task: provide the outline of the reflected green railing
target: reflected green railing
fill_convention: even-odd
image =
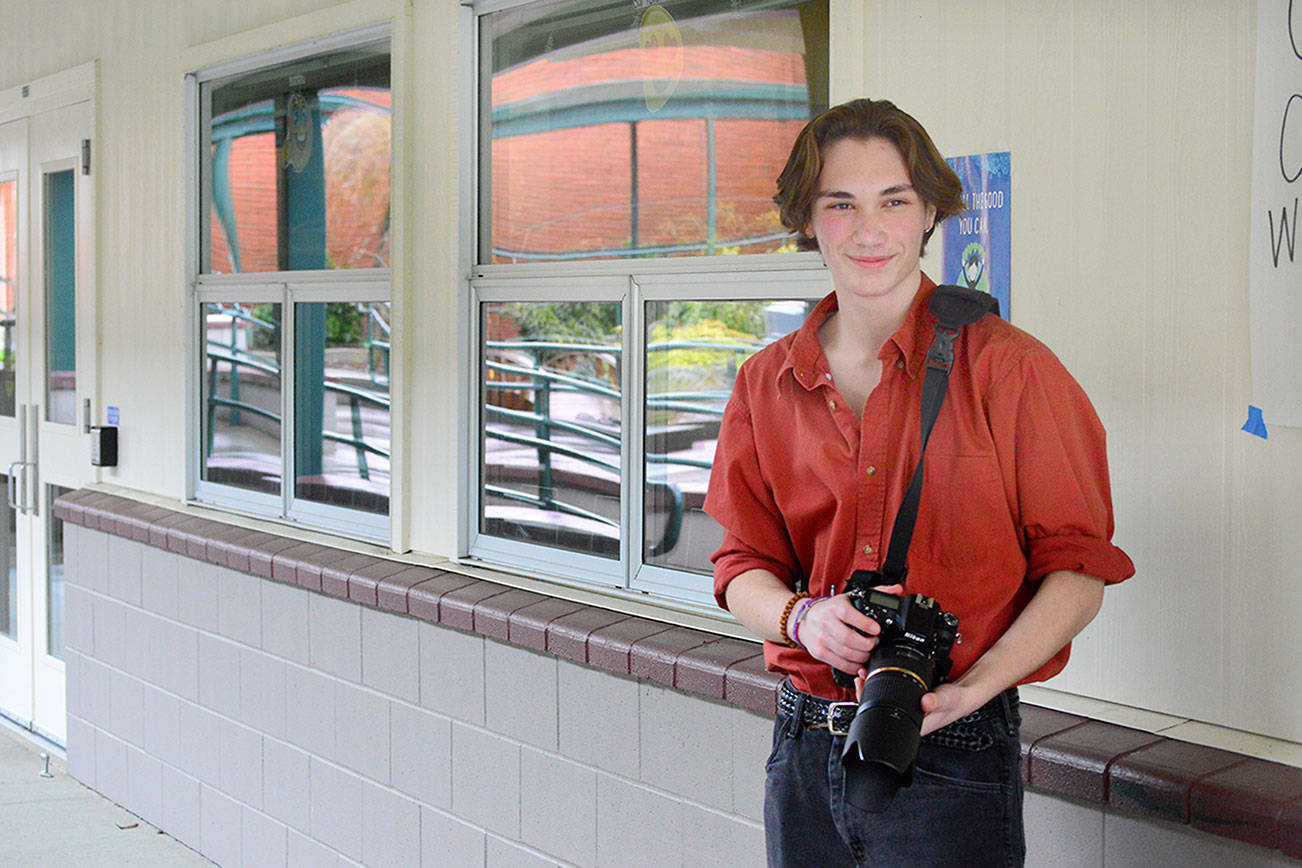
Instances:
[[[211,457],[214,445],[216,414],[220,408],[227,408],[231,426],[241,425],[241,413],[248,412],[279,424],[283,421],[279,412],[255,405],[241,397],[243,372],[256,371],[280,384],[281,367],[278,361],[239,345],[236,322],[253,330],[275,335],[277,324],[256,316],[243,304],[206,305],[215,314],[231,317],[230,342],[207,339],[207,379],[205,425],[205,455]],[[369,405],[389,413],[392,403],[387,392],[375,392],[352,385],[326,380],[323,385],[324,390],[344,397],[349,406],[350,436],[327,430],[321,432],[321,439],[345,445],[353,450],[359,478],[367,481],[372,477],[367,455],[390,459],[390,450],[365,441],[362,408]],[[366,350],[369,381],[387,389],[390,345],[390,327],[375,305],[357,303],[367,319],[367,335],[361,346]],[[227,397],[218,394],[223,362],[227,367]],[[377,351],[383,358],[382,366],[376,363]]]
[[[536,493],[497,485],[484,485],[485,493],[541,509],[591,520],[619,531],[620,519],[598,514],[558,497],[553,458],[559,455],[619,477],[621,442],[619,428],[556,418],[552,411],[552,398],[566,392],[621,402],[622,390],[594,376],[548,368],[547,359],[562,355],[604,357],[617,367],[622,354],[621,346],[556,342],[512,340],[486,342],[484,424],[484,438],[530,448],[537,451],[538,481]],[[679,391],[647,394],[646,411],[668,411],[721,417],[731,389],[712,391]],[[666,525],[660,540],[650,547],[649,556],[660,556],[675,548],[680,537],[686,502],[680,487],[669,480],[647,478],[645,484],[660,491],[668,502]],[[749,355],[766,345],[760,341],[678,341],[651,342],[647,347],[647,355],[674,350],[699,350]],[[650,464],[710,469],[711,461],[663,452],[645,452],[645,461]],[[495,404],[486,398],[493,392],[524,392],[530,395],[534,410],[513,409]],[[572,446],[556,442],[554,434],[570,435],[579,441]],[[533,429],[532,436],[504,429],[507,425]],[[605,455],[582,447],[587,446],[608,450]],[[500,361],[502,357],[516,356],[514,361]]]

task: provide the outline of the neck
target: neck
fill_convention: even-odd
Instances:
[[[913,286],[913,291],[906,293],[897,293],[875,298],[851,297],[847,294],[838,293],[838,313],[829,324],[835,331],[836,338],[844,345],[852,343],[862,347],[867,358],[876,358],[881,348],[902,325],[921,286],[921,273]]]

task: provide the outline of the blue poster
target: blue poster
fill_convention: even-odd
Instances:
[[[1010,267],[1011,162],[1009,152],[947,158],[963,184],[963,197],[968,209],[944,222],[943,282],[976,289],[992,294],[998,299],[1001,315],[1007,320],[1011,319]]]

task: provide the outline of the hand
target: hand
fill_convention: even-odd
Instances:
[[[960,682],[942,684],[924,695],[921,700],[924,717],[921,727],[921,735],[926,735],[978,709],[988,701],[991,697],[970,687],[966,687]]]
[[[948,683],[937,686],[934,690],[923,695],[921,699],[921,705],[924,716],[921,726],[921,735],[926,735],[980,708],[990,698],[972,688],[966,687],[959,683]],[[856,701],[861,701],[864,684],[868,673],[866,669],[860,668],[855,679],[855,689]]]
[[[845,595],[841,594],[833,597],[821,599],[809,605],[801,617],[799,627],[800,642],[813,657],[847,674],[859,672],[876,645],[880,627],[875,621],[857,610]],[[903,586],[898,584],[879,588],[886,593],[903,594]]]

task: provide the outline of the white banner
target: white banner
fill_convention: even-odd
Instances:
[[[1302,427],[1302,245],[1298,224],[1302,214],[1298,204],[1302,196],[1302,0],[1259,0],[1250,254],[1250,298],[1252,387],[1253,401],[1267,428],[1280,425]]]

